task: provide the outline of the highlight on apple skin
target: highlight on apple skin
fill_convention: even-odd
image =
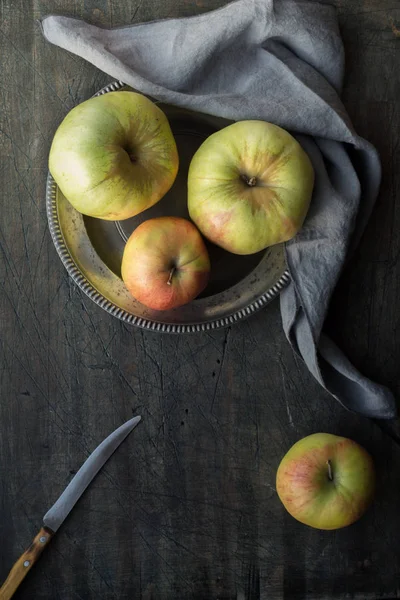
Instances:
[[[205,140],[195,154],[190,165],[188,177],[188,205],[190,217],[206,238],[230,252],[241,255],[255,253],[273,245],[293,238],[302,226],[310,204],[314,182],[314,172],[310,159],[295,138],[282,128],[267,122],[255,120],[237,122],[213,134]]]
[[[128,91],[117,91],[92,98],[73,108],[66,116],[56,131],[49,154],[49,170],[61,191],[76,210],[86,215],[107,220],[123,220],[134,216],[158,202],[172,186],[177,175],[179,162],[176,144],[166,116],[151,100],[141,94]]]
[[[375,472],[372,459],[365,449],[353,440],[326,433],[317,433],[302,439],[292,446],[280,463],[276,478],[276,487],[279,498],[289,513],[296,519],[302,523],[318,529],[327,530],[338,529],[352,524],[362,516],[372,502],[375,488]]]
[[[161,311],[179,307],[195,299],[205,288],[209,278],[210,262],[207,250],[203,240],[197,228],[188,220],[176,217],[160,217],[147,220],[137,227],[128,240],[124,250],[121,269],[123,281],[131,293],[139,302],[152,309]]]

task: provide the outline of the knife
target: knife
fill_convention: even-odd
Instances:
[[[140,421],[142,417],[138,416],[126,422],[107,437],[93,452],[87,459],[76,474],[55,503],[45,515],[43,519],[43,526],[37,534],[30,546],[17,561],[12,568],[6,580],[0,589],[0,600],[9,600],[13,595],[31,568],[36,562],[45,548],[64,521],[82,494],[113,453]]]

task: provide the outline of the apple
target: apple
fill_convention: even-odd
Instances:
[[[56,131],[50,150],[49,169],[59,188],[75,209],[84,214],[108,220],[123,220],[138,214],[158,202],[172,186],[178,171],[178,155],[175,141],[165,114],[151,100],[140,94],[127,91],[118,91],[91,98],[71,110]]]
[[[278,496],[290,514],[300,522],[318,529],[331,530],[348,526],[360,518],[372,501],[375,485],[375,472],[371,457],[358,443],[346,438],[324,433],[317,433],[304,438],[294,444],[282,460],[277,471],[276,486]]]
[[[128,289],[137,300],[148,307],[157,310],[167,310],[181,306],[193,300],[205,287],[209,279],[210,263],[208,253],[203,240],[197,228],[188,220],[176,217],[159,217],[145,221],[136,228],[127,241],[123,255],[121,271],[123,280]]]
[[[226,250],[239,255],[253,254],[277,243],[286,241],[295,236],[302,225],[309,207],[314,183],[314,171],[308,156],[297,141],[285,130],[271,123],[255,120],[247,120],[234,123],[208,137],[196,152],[191,162],[188,177],[188,206],[190,216],[205,237]]]

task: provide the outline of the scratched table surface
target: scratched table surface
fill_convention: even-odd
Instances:
[[[277,301],[245,322],[224,330],[196,335],[169,337],[128,327],[96,307],[70,280],[51,242],[44,210],[48,152],[53,133],[67,111],[109,82],[110,78],[79,58],[46,43],[35,20],[48,13],[72,15],[107,27],[160,18],[183,16],[204,12],[227,3],[222,0],[0,0],[0,178],[1,182],[0,249],[1,392],[0,413],[0,580],[4,580],[10,567],[36,534],[44,514],[91,451],[112,430],[136,413],[144,419],[100,473],[16,594],[18,600],[133,600],[368,599],[400,598],[399,508],[400,437],[397,423],[376,423],[346,411],[317,385],[284,338]],[[384,176],[380,197],[359,248],[346,267],[331,305],[326,327],[362,372],[400,392],[400,212],[397,197],[400,192],[400,4],[399,0],[332,0],[338,9],[347,58],[344,101],[359,133],[377,145],[382,158]],[[352,437],[373,453],[379,482],[374,507],[355,526],[334,532],[320,532],[303,526],[286,514],[275,493],[275,473],[281,457],[297,439],[320,430]]]

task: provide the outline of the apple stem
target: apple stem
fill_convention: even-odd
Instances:
[[[169,278],[167,282],[167,285],[171,285],[172,283],[172,279],[174,274],[176,270],[175,266],[174,268],[173,266],[169,274]]]
[[[257,184],[257,181],[256,177],[252,176],[253,177],[249,177],[243,173],[242,178],[248,186],[253,187]]]
[[[330,460],[327,460],[328,472],[328,477],[330,481],[333,481],[333,472],[331,462]]]

